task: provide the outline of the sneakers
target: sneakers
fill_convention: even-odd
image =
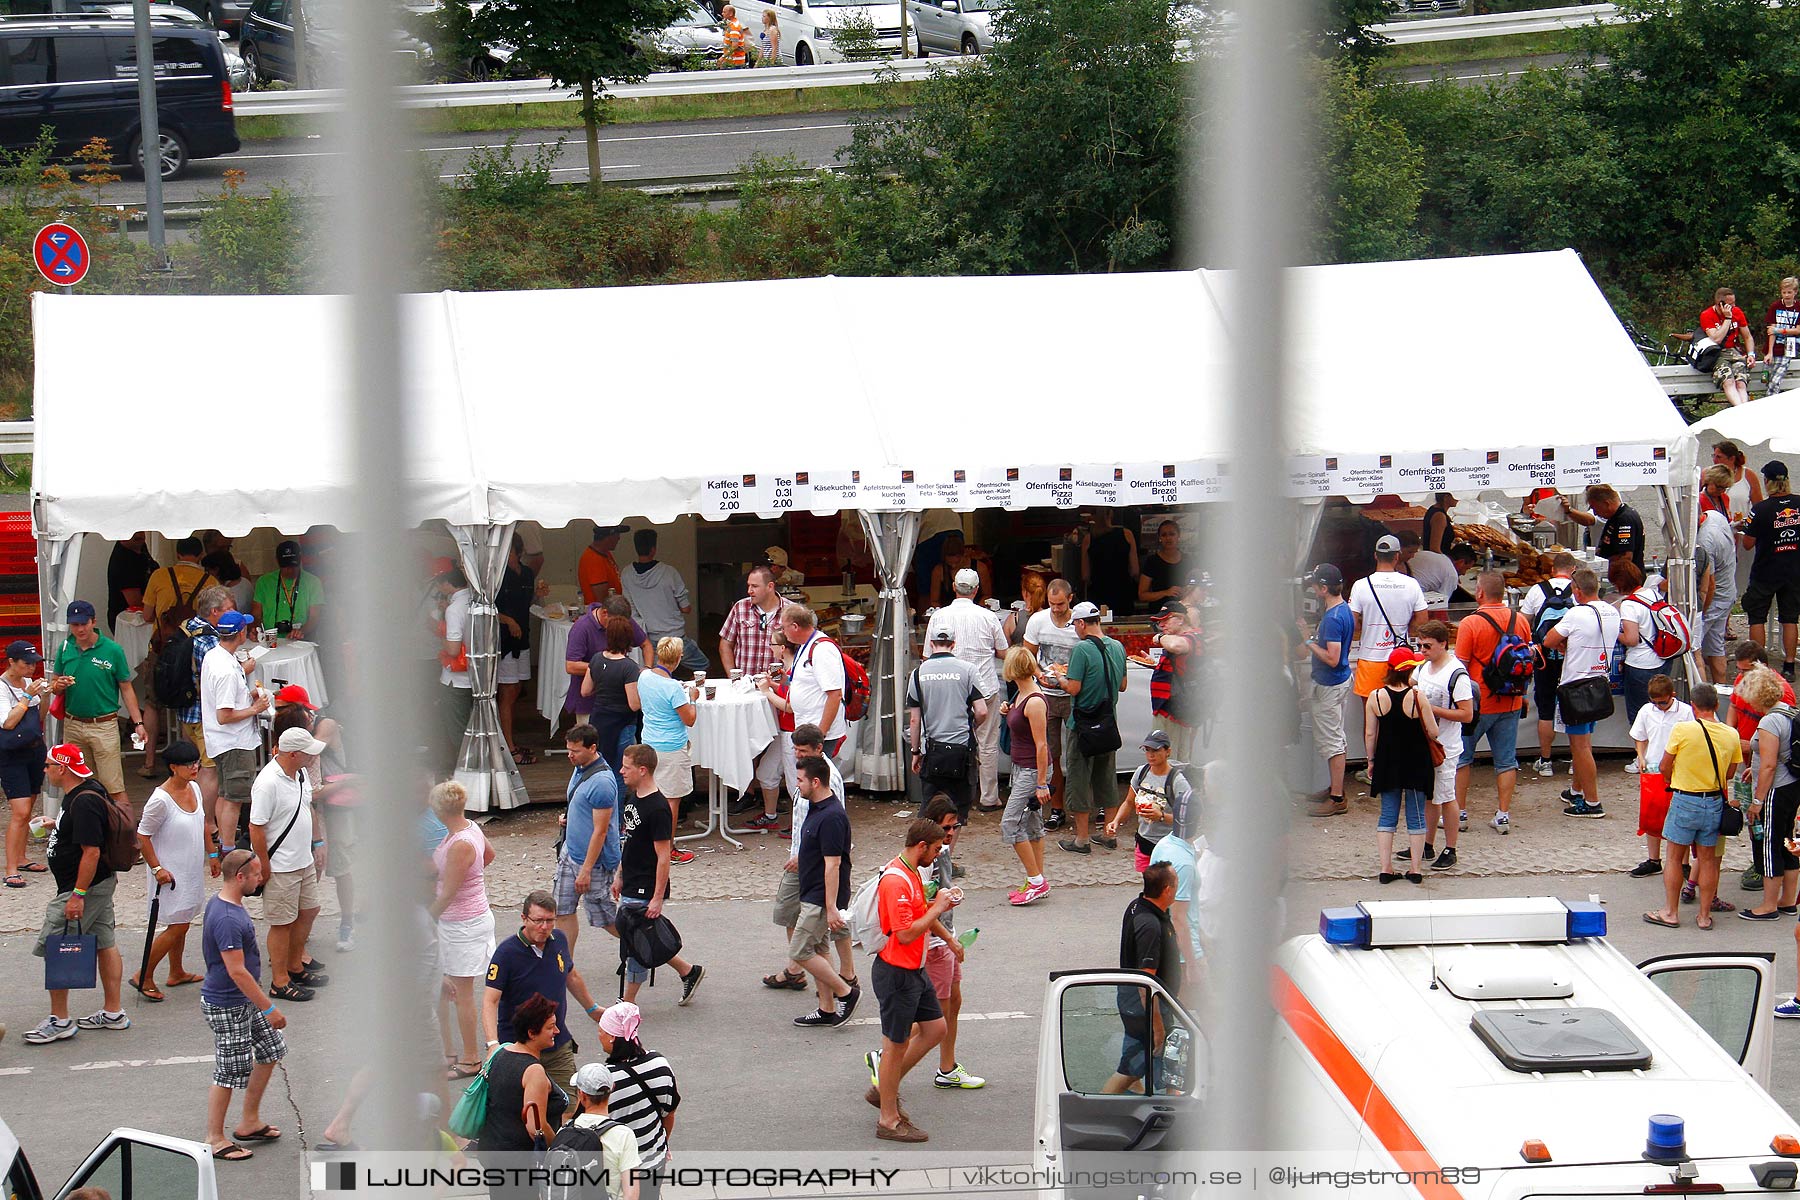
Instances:
[[[1554,766],[1551,760],[1544,758],[1538,758],[1533,765],[1534,772],[1540,777],[1549,778],[1554,776]]]
[[[1052,810],[1044,819],[1044,828],[1048,831],[1053,831],[1064,827],[1066,818],[1062,810]]]
[[[1059,840],[1058,844],[1063,851],[1084,855],[1091,854],[1091,844],[1083,842],[1078,842],[1072,838]]]
[[[1567,803],[1572,804],[1578,802],[1585,801],[1585,797],[1582,793],[1575,791],[1572,787],[1564,790],[1560,793],[1560,798]]]
[[[941,1089],[954,1089],[973,1090],[985,1087],[985,1078],[970,1075],[958,1062],[950,1072],[937,1071],[934,1076],[934,1086]]]
[[[1760,913],[1753,910],[1739,910],[1736,915],[1741,919],[1752,921],[1772,921],[1779,920],[1782,915],[1778,910],[1771,910],[1766,913]]]
[[[1393,854],[1396,859],[1410,860],[1411,856],[1410,846],[1404,846],[1397,849]],[[1429,842],[1424,845],[1421,862],[1428,862],[1434,857],[1434,847]]]
[[[1625,774],[1636,775],[1640,773],[1641,768],[1635,759],[1624,767]]]
[[[744,827],[750,829],[764,831],[776,828],[780,823],[779,815],[764,813],[747,822]]]
[[[1118,847],[1118,840],[1115,836],[1097,835],[1091,838],[1091,844],[1097,844],[1110,850],[1116,850]]]
[[[1791,997],[1775,1006],[1773,1014],[1776,1018],[1787,1019],[1800,1019],[1800,997]]]
[[[336,945],[336,951],[340,953],[347,953],[353,951],[355,947],[354,935],[353,931],[340,930]]]
[[[79,1028],[89,1030],[107,1030],[120,1031],[130,1028],[131,1020],[124,1012],[109,1013],[104,1010],[99,1010],[89,1015],[78,1019],[74,1022]]]
[[[1432,869],[1440,871],[1449,869],[1457,865],[1457,853],[1455,848],[1446,846],[1443,850],[1431,864]]]
[[[1505,812],[1498,812],[1489,822],[1490,827],[1499,834],[1506,835],[1510,833],[1510,815]]]
[[[1468,812],[1465,807],[1459,811],[1458,829],[1459,833],[1464,833],[1468,831]]]
[[[671,862],[677,864],[685,864],[690,863],[694,860],[695,856],[694,852],[677,847],[672,850],[671,855]]]
[[[1048,895],[1049,887],[1047,879],[1035,885],[1029,884],[1009,895],[1009,903],[1014,906],[1024,906],[1043,898]]]
[[[1309,803],[1307,812],[1309,816],[1320,818],[1346,814],[1349,810],[1349,805],[1345,797],[1329,797]]]
[[[835,1027],[842,1024],[842,1018],[835,1012],[828,1013],[820,1010],[816,1010],[810,1013],[794,1018],[793,1024],[799,1028]]]
[[[1634,878],[1642,878],[1662,874],[1662,863],[1656,859],[1646,859],[1635,866],[1629,871],[1629,875]]]
[[[1741,889],[1745,891],[1758,891],[1762,889],[1764,880],[1761,871],[1753,864],[1743,872],[1740,881]]]
[[[53,1017],[47,1017],[42,1023],[22,1035],[22,1040],[27,1044],[42,1045],[74,1037],[77,1032],[77,1022],[67,1019],[59,1020]]]
[[[704,967],[696,963],[687,974],[681,976],[682,990],[681,995],[678,1001],[678,1006],[688,1006],[693,996],[704,976]]]
[[[1564,816],[1595,818],[1602,818],[1608,815],[1600,803],[1589,803],[1581,799],[1576,799],[1567,805],[1562,811]]]
[[[852,984],[849,992],[843,997],[835,1000],[835,1015],[837,1024],[841,1024],[849,1020],[858,1004],[862,991],[859,984]]]
[[[872,1087],[879,1087],[879,1064],[882,1051],[877,1049],[865,1053],[863,1061],[869,1073]]]

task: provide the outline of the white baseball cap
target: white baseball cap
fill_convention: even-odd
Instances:
[[[574,1075],[573,1082],[577,1089],[583,1093],[592,1096],[599,1096],[609,1094],[616,1084],[616,1078],[610,1067],[603,1063],[590,1063],[579,1068]]]
[[[1074,605],[1071,611],[1071,619],[1094,620],[1100,618],[1100,610],[1094,603],[1084,601]]]
[[[978,572],[972,568],[965,567],[960,569],[955,573],[953,581],[954,586],[958,591],[966,590],[972,593],[980,587],[980,577]]]

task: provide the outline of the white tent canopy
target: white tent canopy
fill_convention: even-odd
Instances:
[[[1224,403],[1257,403],[1256,396],[1216,398],[1228,337],[1291,350],[1295,395],[1289,470],[1295,496],[1347,495],[1668,482],[1686,429],[1574,253],[1305,268],[1287,329],[1271,329],[1221,272],[1013,278],[832,279],[408,297],[405,410],[416,442],[410,524],[438,518],[454,525],[705,514],[1210,500],[1227,490]],[[350,474],[340,297],[126,297],[37,295],[35,507],[40,537],[221,528],[348,526]],[[253,333],[264,350],[240,373],[245,399],[195,405],[212,389],[187,373],[154,370],[171,330]],[[922,355],[920,342],[965,348],[940,360]]]
[[[1759,470],[1763,463],[1754,459],[1758,451],[1779,454],[1800,454],[1800,390],[1760,398],[1742,406],[1725,409],[1692,426],[1690,432],[1698,441],[1702,459],[1713,443],[1720,440],[1732,440],[1754,460],[1748,465]]]

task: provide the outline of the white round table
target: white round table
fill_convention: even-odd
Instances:
[[[135,621],[123,612],[114,629],[113,636],[125,653],[127,665],[134,671],[143,661],[148,651],[154,628],[149,622],[140,620]]]
[[[759,691],[738,692],[729,681],[719,681],[715,699],[696,701],[696,720],[689,732],[689,752],[693,766],[706,768],[710,773],[708,788],[708,824],[702,832],[675,838],[677,842],[707,836],[715,831],[735,846],[743,845],[730,835],[750,830],[732,830],[728,824],[727,789],[742,792],[754,778],[754,762],[780,731],[774,711]]]
[[[302,640],[286,642],[272,649],[258,660],[252,676],[253,681],[273,688],[272,680],[281,679],[304,688],[315,705],[323,706],[330,701],[320,661],[317,644]]]
[[[534,606],[531,612],[539,618],[538,633],[535,640],[537,645],[537,667],[536,692],[538,711],[555,726],[564,703],[570,678],[566,670],[566,650],[573,622],[568,618],[552,619],[544,616],[542,609]]]

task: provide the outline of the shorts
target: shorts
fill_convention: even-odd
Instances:
[[[286,1045],[282,1032],[271,1027],[266,1017],[249,1002],[225,1008],[201,1001],[204,1018],[213,1034],[215,1046],[214,1085],[235,1090],[245,1089],[250,1081],[253,1063],[266,1064],[278,1063],[285,1057]]]
[[[248,749],[233,749],[220,752],[214,760],[219,776],[219,798],[242,805],[251,801],[251,790],[259,770],[256,760],[256,753]]]
[[[120,738],[116,716],[109,716],[96,722],[69,718],[64,725],[66,739],[81,748],[94,776],[111,795],[125,792]]]
[[[571,1038],[561,1042],[540,1055],[540,1063],[553,1083],[569,1096],[574,1096],[573,1078],[578,1068],[575,1043]]]
[[[1557,702],[1557,692],[1561,679],[1563,661],[1560,657],[1543,662],[1533,676],[1534,706],[1538,720],[1548,722],[1553,720]],[[1548,757],[1550,746],[1540,747],[1540,757]]]
[[[1646,770],[1639,775],[1639,812],[1637,833],[1641,836],[1662,837],[1671,797],[1667,778],[1659,773]]]
[[[1748,368],[1746,359],[1740,351],[1730,348],[1722,348],[1712,373],[1713,382],[1721,386],[1729,380],[1744,382],[1748,380]]]
[[[1126,1026],[1116,1073],[1131,1079],[1144,1079],[1149,1069],[1149,1029],[1145,1027]],[[1157,1066],[1156,1074],[1159,1079],[1166,1078],[1164,1053],[1159,1045],[1156,1057]]]
[[[134,690],[146,708],[155,703],[154,681],[160,652],[153,643],[148,646],[144,658],[135,667],[132,680]]]
[[[1385,660],[1362,660],[1358,659],[1352,681],[1354,693],[1358,696],[1365,699],[1385,684],[1388,674],[1388,667]]]
[[[948,1001],[962,978],[962,966],[948,944],[931,946],[927,951],[924,967],[936,997],[940,1001]]]
[[[1434,788],[1430,803],[1437,805],[1455,802],[1455,780],[1459,769],[1457,756],[1447,753],[1444,762],[1436,767],[1434,773]],[[1511,722],[1516,727],[1515,720]]]
[[[179,726],[182,737],[195,747],[200,753],[199,765],[203,768],[212,768],[216,766],[215,760],[206,753],[203,722],[198,721],[190,722],[182,721]]]
[[[1171,742],[1171,761],[1180,764],[1190,763],[1198,731],[1192,727],[1164,714],[1154,714],[1152,720],[1152,729],[1165,733]]]
[[[797,870],[790,871],[783,868],[774,902],[773,923],[778,927],[784,929],[792,929],[798,918],[800,907],[800,888]]]
[[[1702,796],[1673,789],[1662,831],[1663,838],[1672,845],[1712,847],[1718,843],[1720,821],[1724,805],[1723,795]]]
[[[1038,787],[1038,773],[1036,767],[1024,767],[1014,764],[1011,771],[1009,795],[1002,814],[1000,828],[1002,841],[1010,845],[1043,840],[1045,830],[1041,808],[1034,810],[1029,807]]]
[[[439,918],[437,924],[439,947],[439,971],[448,978],[478,978],[486,975],[496,946],[496,926],[492,910],[475,917],[461,921]]]
[[[497,667],[497,684],[517,684],[529,681],[532,676],[532,665],[529,651],[521,651],[499,656]]]
[[[1761,867],[1765,878],[1774,878],[1800,868],[1800,858],[1786,847],[1785,840],[1793,835],[1797,812],[1800,812],[1800,782],[1776,787],[1773,791],[1772,804],[1765,809],[1770,834],[1762,839],[1763,846]]]
[[[1495,769],[1498,774],[1517,770],[1517,743],[1520,709],[1508,711],[1480,714],[1473,727],[1464,729],[1460,755],[1454,760],[1457,767],[1467,767],[1473,763],[1478,741],[1486,737]]]
[[[327,846],[325,874],[333,879],[350,875],[355,866],[354,852],[357,845],[354,810],[349,807],[326,804],[322,806]]]
[[[800,903],[787,951],[790,962],[801,963],[817,955],[828,955],[834,942],[848,936],[848,931],[841,935],[834,935],[830,929],[822,906],[808,903]]]
[[[658,790],[669,800],[679,800],[693,793],[693,771],[689,749],[685,746],[671,751],[657,748],[657,762],[654,777]]]
[[[1744,591],[1742,599],[1744,611],[1751,625],[1766,625],[1771,606],[1776,607],[1779,622],[1785,625],[1800,624],[1800,582],[1771,584],[1752,579]]]
[[[1320,756],[1327,759],[1346,753],[1345,715],[1346,697],[1351,688],[1351,681],[1347,679],[1343,683],[1334,684],[1310,683],[1310,706],[1314,743]]]
[[[1715,595],[1714,603],[1705,610],[1702,616],[1700,638],[1700,651],[1702,656],[1712,658],[1723,657],[1727,654],[1728,638],[1727,623],[1731,609],[1736,600],[1736,593],[1720,590]]]
[[[597,861],[593,869],[588,890],[584,893],[577,893],[575,883],[581,865],[564,852],[558,856],[551,887],[557,917],[573,916],[579,908],[585,909],[590,927],[613,928],[616,918],[616,906],[611,893],[612,871],[605,869]]]
[[[0,788],[8,800],[31,799],[41,794],[45,775],[45,765],[47,749],[40,743],[35,751],[13,761],[0,761]]]
[[[1402,789],[1380,793],[1380,811],[1377,832],[1397,832],[1400,813],[1404,806],[1408,835],[1428,835],[1425,817],[1425,811],[1428,798],[1425,792],[1415,789]]]
[[[771,741],[754,762],[754,778],[766,793],[774,795],[778,790],[784,774],[784,753],[791,753],[791,734],[783,734]]]
[[[63,909],[73,892],[62,892],[51,899],[46,907],[44,920],[32,954],[38,957],[45,957],[46,938],[72,932],[95,936],[97,949],[103,950],[116,945],[114,899],[117,877],[111,877],[88,888],[80,924],[68,921]]]
[[[1598,722],[1590,721],[1576,724],[1565,724],[1564,729],[1567,735],[1571,738],[1582,736],[1591,736],[1596,728]]]
[[[872,985],[879,1004],[881,1031],[884,1039],[892,1043],[904,1043],[910,1038],[913,1024],[944,1019],[934,987],[923,966],[910,970],[896,966],[885,959],[877,957],[872,968]]]
[[[1099,808],[1109,808],[1118,798],[1116,750],[1091,758],[1081,753],[1077,739],[1070,735],[1065,744],[1064,770],[1065,778],[1064,806],[1069,813],[1090,813]]]
[[[297,921],[301,912],[317,910],[321,905],[317,871],[309,864],[304,869],[272,873],[265,886],[263,896],[263,918],[270,926],[284,926]]]

